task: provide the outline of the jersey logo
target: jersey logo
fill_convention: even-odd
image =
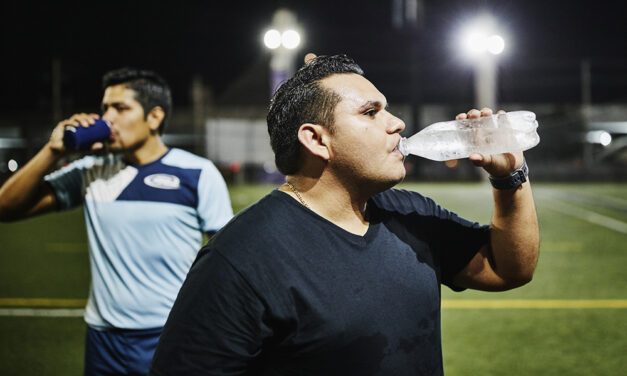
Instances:
[[[176,176],[168,174],[158,173],[159,174],[154,174],[144,177],[144,183],[149,186],[156,188],[174,190],[180,188],[180,179]]]

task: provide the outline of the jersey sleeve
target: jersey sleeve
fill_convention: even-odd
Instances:
[[[56,198],[58,210],[67,210],[73,208],[82,204],[84,200],[83,183],[84,176],[83,172],[88,162],[85,158],[75,161],[64,167],[45,176],[44,181],[48,183],[52,189]]]
[[[435,265],[439,270],[440,282],[457,291],[463,290],[453,285],[452,281],[455,275],[461,271],[470,261],[484,244],[489,243],[489,226],[470,221],[459,216],[455,213],[442,207],[431,199],[418,193],[404,190],[392,189],[375,196],[375,203],[381,208],[395,212],[406,218],[410,218],[410,222],[406,224],[412,232],[428,242],[436,260]]]
[[[437,244],[440,257],[441,275],[441,282],[456,292],[465,290],[452,284],[453,279],[472,259],[478,252],[482,246],[489,242],[489,226],[470,221],[459,216],[455,213],[441,207],[440,205],[433,203],[434,207],[434,213],[441,221],[441,226],[438,232]]]
[[[232,208],[226,184],[221,174],[212,163],[208,163],[202,170],[199,178],[198,195],[198,211],[200,218],[201,229],[207,233],[214,233],[225,225],[233,216]]]
[[[161,335],[151,366],[149,375],[194,375],[201,374],[224,375],[245,375],[250,373],[250,368],[254,358],[260,354],[262,341],[270,336],[271,331],[263,322],[264,306],[251,287],[238,271],[222,256],[216,251],[207,251],[206,247],[201,252],[181,289]]]

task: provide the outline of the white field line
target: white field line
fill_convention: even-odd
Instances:
[[[0,316],[11,317],[53,317],[58,318],[81,317],[84,315],[85,311],[84,309],[63,309],[59,308],[55,309],[31,308],[0,308]]]
[[[627,299],[497,299],[448,299],[442,301],[442,307],[446,309],[613,309],[623,309],[627,308]]]
[[[602,206],[620,211],[627,211],[627,200],[618,197],[600,194],[598,193],[593,194],[589,192],[581,191],[564,190],[556,188],[548,188],[548,190],[553,197],[557,196],[561,199],[582,203],[589,203],[598,206]]]
[[[594,299],[590,300],[580,299],[508,299],[500,300],[468,299],[446,299],[442,301],[442,309],[627,309],[627,299]],[[83,309],[59,308],[0,308],[0,317],[36,317],[59,318],[68,318],[81,317],[85,314]]]
[[[621,221],[616,219],[599,214],[598,213],[569,204],[558,203],[554,198],[550,201],[545,201],[542,205],[552,210],[604,227],[627,235],[627,223]]]
[[[0,307],[24,307],[28,308],[39,307],[68,308],[81,308],[85,307],[87,300],[83,299],[50,298],[49,298],[0,298]]]

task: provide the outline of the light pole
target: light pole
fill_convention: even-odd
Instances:
[[[301,43],[301,32],[294,13],[286,9],[282,8],[274,12],[271,28],[264,33],[264,45],[269,49],[271,54],[270,67],[270,76],[271,96],[275,92],[278,87],[294,73],[294,64],[295,56]]]
[[[466,57],[472,63],[474,72],[474,107],[479,110],[485,107],[491,108],[494,112],[498,110],[497,83],[497,57],[505,50],[505,41],[500,32],[497,23],[491,15],[485,13],[478,16],[463,29],[459,36],[461,41],[461,49]],[[480,172],[480,177],[482,181],[488,182],[488,174],[485,172]]]
[[[474,83],[475,105],[477,109],[488,107],[496,111],[498,103],[497,92],[497,57],[505,50],[505,41],[498,30],[496,23],[492,16],[485,14],[478,17],[470,24],[466,28],[461,35],[462,49],[473,64],[474,72]]]

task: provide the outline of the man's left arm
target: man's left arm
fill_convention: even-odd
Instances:
[[[511,289],[525,284],[531,280],[537,263],[539,251],[539,232],[537,216],[529,179],[517,187],[509,189],[499,189],[493,188],[494,204],[494,212],[490,229],[490,240],[488,244],[484,245],[468,264],[454,277],[453,282],[456,286],[489,291],[497,291]],[[524,159],[522,152],[483,156],[476,153],[469,158],[476,165],[482,167],[492,176],[506,176],[523,165]],[[485,109],[480,112],[476,110],[471,111],[466,115],[471,118],[491,115],[491,110]],[[457,119],[462,118],[467,114],[459,114]]]

